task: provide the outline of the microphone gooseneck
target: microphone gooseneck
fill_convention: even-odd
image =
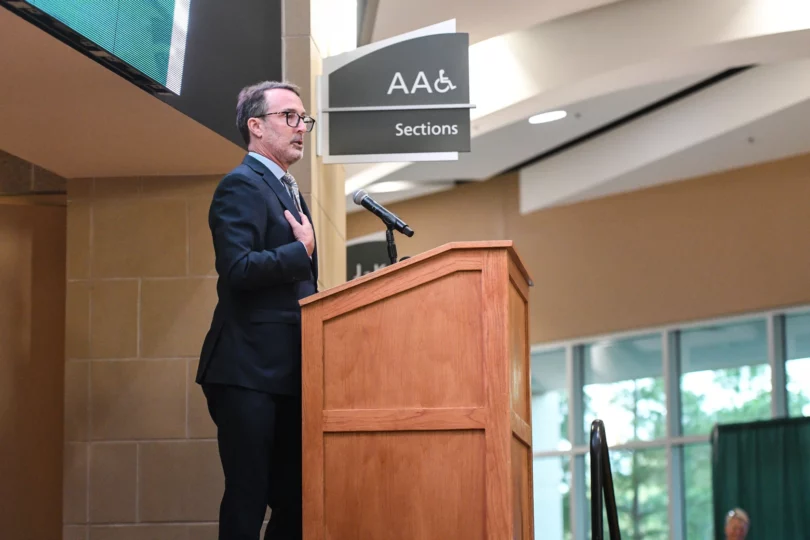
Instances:
[[[413,237],[414,231],[410,227],[397,216],[385,208],[368,195],[366,191],[360,189],[355,192],[353,196],[353,200],[356,204],[365,208],[378,217],[384,222],[389,229],[393,229],[409,237]]]
[[[413,236],[414,232],[409,226],[398,217],[371,198],[364,190],[360,189],[355,192],[353,196],[353,200],[356,204],[365,208],[378,217],[386,224],[386,237],[388,254],[391,265],[397,263],[397,251],[393,231],[396,230],[409,237]]]

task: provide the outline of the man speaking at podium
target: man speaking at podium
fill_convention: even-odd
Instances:
[[[225,489],[220,508],[219,540],[258,540],[268,505],[272,512],[265,536],[265,540],[298,540],[302,539],[301,416],[301,322],[299,300],[317,292],[317,257],[310,213],[288,168],[303,157],[303,136],[313,128],[314,120],[306,114],[296,86],[275,82],[266,82],[242,89],[238,98],[236,123],[249,149],[244,161],[222,179],[214,193],[208,218],[215,252],[218,302],[203,346],[196,381],[202,385],[212,419],[216,425],[219,451],[225,479]]]

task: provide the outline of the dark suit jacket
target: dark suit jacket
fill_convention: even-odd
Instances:
[[[299,300],[317,292],[317,253],[310,259],[303,244],[295,239],[291,228],[283,213],[286,208],[301,222],[300,216],[287,190],[271,171],[257,160],[248,155],[241,164],[223,178],[215,191],[209,213],[209,224],[212,234],[216,260],[218,304],[215,308],[211,325],[203,344],[196,380],[200,384],[212,383],[234,385],[271,393],[298,395],[301,389],[301,320]],[[301,203],[304,213],[312,220],[302,196]]]

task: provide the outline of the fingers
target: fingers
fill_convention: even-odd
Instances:
[[[294,230],[301,225],[294,218],[289,210],[284,210],[284,215],[287,220],[290,224]]]
[[[305,214],[303,213],[300,214],[302,222],[300,223],[294,218],[289,210],[284,210],[284,215],[287,220],[290,224],[293,229],[293,231],[297,231],[303,228],[306,229],[310,229],[312,228],[309,220]]]

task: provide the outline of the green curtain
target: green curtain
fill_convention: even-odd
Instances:
[[[712,472],[715,539],[722,540],[726,513],[736,507],[744,509],[751,518],[748,539],[789,540],[808,538],[810,527],[810,418],[795,418],[739,424],[716,426],[712,436]]]

